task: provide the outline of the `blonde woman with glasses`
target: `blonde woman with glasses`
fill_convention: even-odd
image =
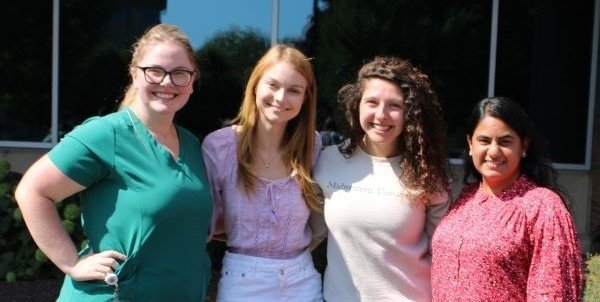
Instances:
[[[132,80],[119,111],[102,117],[90,118],[64,137],[59,144],[34,164],[23,177],[15,195],[28,228],[36,243],[55,265],[66,274],[58,301],[204,301],[212,267],[205,247],[212,213],[212,203],[197,138],[187,130],[173,123],[174,115],[184,107],[193,91],[193,83],[198,75],[193,51],[187,37],[175,26],[160,24],[148,30],[134,45],[129,71]],[[62,226],[54,204],[75,193],[80,193],[83,229],[89,241],[86,247],[78,253],[76,246]]]

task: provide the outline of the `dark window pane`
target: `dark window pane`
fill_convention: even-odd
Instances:
[[[52,25],[52,1],[42,1],[33,5],[29,2],[17,1],[8,1],[2,5],[0,12],[0,32],[3,40],[0,53],[0,140],[28,141],[39,142],[44,140],[50,134],[51,106]]]
[[[90,116],[107,114],[115,110],[129,81],[128,72],[131,45],[149,26],[159,23],[160,11],[166,7],[166,1],[101,1],[90,5],[88,1],[61,1],[61,15],[59,103],[59,136],[67,132]]]
[[[366,61],[377,55],[394,55],[411,61],[429,75],[444,107],[449,125],[449,151],[451,156],[459,156],[464,147],[465,139],[464,129],[465,119],[474,103],[486,95],[487,88],[491,5],[488,1],[471,1],[449,2],[441,5],[436,1],[366,1],[321,1],[322,10],[313,18],[313,25],[307,33],[306,48],[312,51],[311,55],[315,56],[315,63],[319,86],[319,117],[322,123],[328,116],[343,117],[334,113],[336,106],[336,92],[344,84],[353,80],[359,67]]]
[[[552,159],[556,162],[564,163],[583,164],[585,159],[591,44],[594,4],[592,0],[564,3],[560,1],[502,1],[500,7],[499,44],[497,66],[496,94],[512,98],[524,105],[541,133],[548,141]]]

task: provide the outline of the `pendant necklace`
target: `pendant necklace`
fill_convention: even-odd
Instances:
[[[282,150],[278,150],[269,161],[266,161],[260,153],[258,153],[259,157],[263,163],[265,168],[268,169],[269,169],[271,165],[275,159],[279,158],[280,155]]]

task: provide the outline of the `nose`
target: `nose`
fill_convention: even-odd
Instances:
[[[487,152],[489,156],[493,157],[491,158],[495,158],[501,153],[500,149],[500,146],[496,143],[492,143],[489,147],[488,152]]]
[[[173,84],[174,85],[172,81],[171,74],[172,73],[166,73],[162,80],[160,84],[161,85]],[[168,81],[167,83],[167,79],[168,77]]]
[[[276,90],[274,94],[274,100],[277,102],[282,102],[284,98],[285,94],[285,92],[284,88],[279,88],[281,89]]]
[[[387,114],[387,110],[385,105],[381,105],[379,106],[378,106],[375,113],[375,117],[379,120],[384,119]]]

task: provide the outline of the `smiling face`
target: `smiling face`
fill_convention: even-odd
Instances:
[[[161,114],[173,114],[182,108],[187,102],[193,90],[193,77],[188,85],[182,87],[174,85],[170,76],[165,76],[161,83],[155,84],[148,83],[141,68],[134,67],[130,72],[133,80],[133,85],[137,89],[138,95],[136,102],[141,102],[144,107],[149,111]],[[141,59],[137,62],[137,66],[142,67],[159,67],[169,72],[174,71],[194,71],[193,65],[190,61],[185,49],[177,43],[171,42],[159,42],[154,44],[148,45],[142,54]]]
[[[366,80],[359,106],[359,118],[360,124],[365,133],[365,151],[373,156],[386,157],[391,157],[397,155],[399,151],[398,142],[399,137],[403,130],[404,126],[404,100],[401,90],[394,84],[388,81],[376,78]]]
[[[290,64],[285,62],[274,64],[271,68],[267,69],[259,81],[256,88],[256,105],[258,109],[261,122],[269,124],[285,124],[298,115],[303,105],[306,93],[307,83],[306,79]]]
[[[468,137],[469,153],[471,155],[475,169],[482,175],[484,189],[490,192],[496,193],[511,185],[518,178],[520,170],[519,167],[522,154],[527,149],[527,141],[522,139],[517,133],[504,122],[496,117],[486,116],[477,124],[472,136]]]

